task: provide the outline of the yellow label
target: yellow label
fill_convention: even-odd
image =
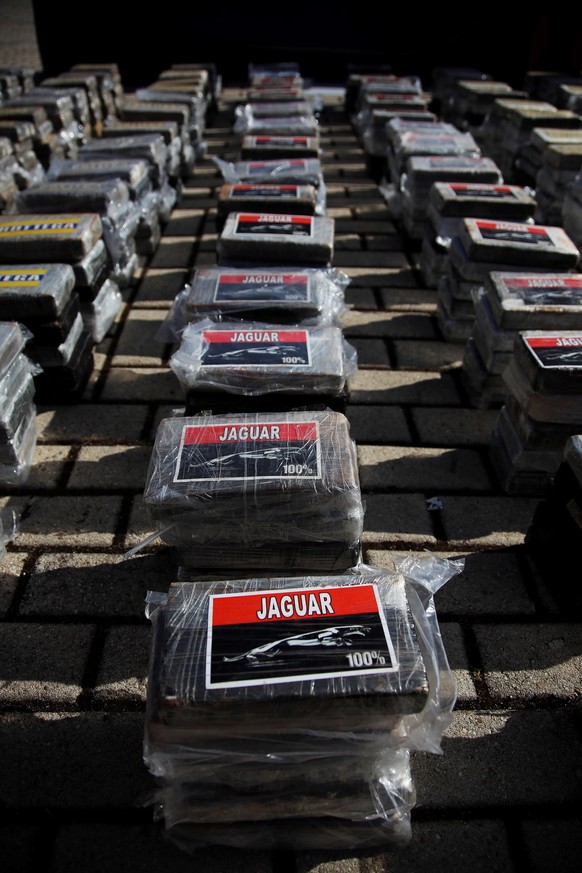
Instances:
[[[46,274],[46,269],[38,269],[27,271],[16,271],[6,270],[0,271],[0,287],[10,287],[16,285],[20,287],[31,287],[38,286]]]

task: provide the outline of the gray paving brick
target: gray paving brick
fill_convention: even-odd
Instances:
[[[402,310],[408,309],[418,312],[427,312],[432,314],[436,314],[437,304],[436,296],[429,289],[413,287],[396,287],[378,288],[382,307],[387,310],[399,309]]]
[[[398,248],[402,248],[402,239],[397,231],[393,222],[389,219],[388,215],[380,212],[372,219],[358,218],[352,218],[353,204],[349,210],[349,217],[340,219],[336,224],[336,229],[341,232],[351,232],[369,235],[380,234],[386,237],[393,237],[398,244]]]
[[[363,338],[353,337],[346,338],[349,343],[357,352],[357,360],[359,368],[370,366],[374,367],[389,366],[389,359],[386,341],[382,339]]]
[[[401,446],[369,446],[365,445],[358,448],[361,483],[363,490],[374,489],[388,490],[393,489],[420,491],[428,490],[435,491],[443,490],[462,491],[487,490],[490,486],[490,481],[479,454],[469,449],[438,449]]]
[[[538,623],[533,624],[503,625],[475,625],[474,630],[481,655],[486,681],[492,695],[501,700],[534,700],[538,698],[553,697],[570,702],[582,701],[582,624]]]
[[[14,491],[33,491],[38,489],[55,488],[62,476],[71,450],[69,446],[58,446],[37,444],[33,458],[29,474],[23,482],[14,486]]]
[[[434,873],[434,871],[447,870],[451,873],[511,873],[516,869],[513,865],[506,827],[501,819],[446,820],[433,822],[415,821],[413,811],[412,840],[404,851],[390,852],[363,858],[358,873]]]
[[[22,519],[17,543],[26,547],[34,546],[79,547],[89,548],[112,545],[116,523],[121,509],[121,498],[114,496],[72,496],[49,495],[32,497],[28,504],[28,515]]]
[[[130,313],[123,326],[115,350],[115,354],[112,361],[113,366],[136,367],[160,367],[165,365],[164,358],[167,344],[157,339],[157,334],[164,319],[164,314],[157,310],[140,309]]]
[[[31,713],[5,713],[0,716],[0,728],[3,738],[3,801],[6,810],[34,809],[46,812],[53,810],[134,809],[142,804],[147,792],[153,789],[152,778],[142,762],[144,716],[142,712],[121,714],[96,712],[87,713],[35,712]]]
[[[578,818],[551,820],[545,820],[533,816],[521,823],[521,828],[526,847],[524,862],[531,873],[546,873],[551,870],[555,870],[561,873],[578,873],[582,854],[582,824]]]
[[[411,409],[411,414],[420,439],[421,443],[432,445],[469,446],[480,446],[489,447],[491,443],[491,435],[499,414],[497,410],[481,410],[464,408],[460,409],[454,408],[445,409],[427,408],[420,407]]]
[[[338,253],[343,253],[347,252],[352,253],[357,253],[363,251],[363,245],[361,237],[356,234],[339,234],[336,232],[334,236],[334,249],[335,253],[334,258],[337,264]]]
[[[87,873],[97,873],[104,870],[129,869],[136,873],[166,873],[171,870],[175,873],[187,873],[194,869],[208,873],[225,873],[230,870],[239,873],[269,873],[273,870],[270,852],[257,850],[222,847],[198,847],[194,854],[183,850],[165,838],[162,824],[80,824],[63,825],[59,830],[55,846],[54,859],[49,869],[50,873],[76,873],[81,865]]]
[[[124,489],[143,490],[151,454],[151,446],[94,446],[80,447],[80,449],[67,485],[71,488],[82,488],[87,490]]]
[[[342,325],[347,338],[358,336],[367,337],[413,337],[417,340],[425,338],[434,338],[436,331],[435,325],[431,316],[427,314],[413,314],[396,312],[368,312],[351,310],[342,318]],[[417,365],[416,369],[420,369]]]
[[[38,442],[75,444],[102,443],[101,444],[140,440],[148,413],[147,406],[99,403],[65,406],[58,406],[50,408],[40,407],[37,414]]]
[[[362,539],[363,544],[368,547],[382,543],[395,541],[425,547],[437,544],[432,529],[432,525],[423,496],[415,494],[398,495],[378,494],[366,494],[365,501],[364,532]]]
[[[324,852],[303,851],[297,854],[297,873],[360,873],[361,869],[360,864],[360,860],[358,856],[350,857],[348,851],[336,857],[337,853],[328,851]],[[338,827],[341,828],[341,822],[338,822]]]
[[[167,310],[188,279],[188,271],[184,269],[158,269],[148,268],[140,282],[132,305],[133,309],[144,308],[154,308]]]
[[[161,557],[150,555],[123,561],[122,557],[90,552],[46,552],[39,556],[34,565],[19,604],[18,615],[29,617],[73,617],[78,616],[128,618],[136,619],[144,617],[145,599],[148,590],[166,590],[171,580],[166,561]]]
[[[392,444],[401,443],[411,443],[410,433],[403,410],[399,407],[375,405],[356,405],[348,404],[346,415],[350,422],[350,428],[352,437],[356,443],[377,443],[388,442]]]
[[[75,705],[81,689],[83,672],[95,629],[89,625],[74,625],[5,623],[0,625],[0,702],[5,705],[38,709],[57,710],[61,707],[69,708]]]
[[[99,673],[92,696],[95,706],[103,709],[125,705],[146,704],[146,686],[148,671],[149,654],[151,643],[151,627],[127,626],[116,627],[110,629],[105,640]]]
[[[107,373],[101,397],[105,401],[154,402],[167,403],[172,400],[178,400],[182,398],[182,391],[176,376],[169,367],[163,368],[140,368],[136,367],[114,368]]]
[[[371,252],[370,251],[352,252],[347,253],[334,252],[333,265],[337,267],[350,269],[356,267],[364,268],[368,270],[376,268],[390,268],[409,269],[409,264],[404,253],[397,251]]]
[[[455,676],[457,684],[457,700],[462,703],[475,702],[477,697],[475,686],[469,670],[469,664],[462,630],[460,625],[449,622],[440,622],[440,629],[449,665]]]
[[[463,356],[462,347],[458,344],[445,342],[441,340],[432,341],[405,340],[396,339],[393,344],[398,368],[410,369],[445,370],[460,368]]]
[[[131,509],[127,529],[123,538],[123,544],[125,549],[130,549],[141,545],[143,541],[158,529],[152,520],[148,511],[143,502],[141,495],[132,498]],[[159,539],[153,543],[152,547],[156,549],[162,545]]]
[[[432,407],[461,405],[461,400],[455,383],[450,373],[430,373],[418,371],[393,371],[369,369],[359,370],[348,382],[351,402],[355,403],[376,404],[382,403],[393,404],[422,404]]]
[[[425,809],[446,809],[453,802],[455,807],[469,809],[514,807],[524,804],[533,810],[540,805],[565,807],[569,804],[579,805],[582,799],[582,775],[580,769],[582,745],[576,714],[564,708],[553,711],[465,712],[455,711],[453,724],[447,729],[442,745],[443,756],[436,756],[425,753],[413,753],[412,773],[417,787],[417,805]]]
[[[192,238],[185,238],[178,236],[170,237],[164,236],[161,240],[149,263],[150,267],[156,269],[170,268],[175,269],[181,268],[184,269],[190,265],[194,256],[196,249],[196,241]]]
[[[472,548],[501,548],[523,544],[525,535],[531,523],[534,510],[539,501],[535,498],[528,498],[481,496],[477,497],[453,496],[446,499],[441,515],[447,540],[450,545],[461,549]]]
[[[4,616],[11,605],[25,563],[29,555],[8,551],[0,559],[0,617]]]

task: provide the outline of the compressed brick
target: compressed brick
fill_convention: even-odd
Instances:
[[[109,630],[104,644],[100,667],[93,693],[94,705],[105,709],[111,706],[145,704],[146,696],[146,687],[151,637],[151,628],[135,626],[114,627]]]
[[[101,444],[131,441],[140,439],[148,413],[147,406],[110,404],[100,403],[65,406],[57,406],[49,408],[39,408],[37,415],[38,444],[46,442],[57,443],[101,443]]]
[[[142,762],[143,713],[112,713],[90,712],[82,713],[36,712],[32,713],[5,713],[0,716],[0,728],[3,738],[3,801],[6,810],[37,809],[47,813],[51,810],[100,809],[134,809],[142,802],[146,792],[152,789],[152,780]]]

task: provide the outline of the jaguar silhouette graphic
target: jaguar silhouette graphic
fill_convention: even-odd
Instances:
[[[281,639],[256,647],[241,654],[230,657],[223,657],[223,662],[231,662],[244,661],[250,666],[257,666],[263,663],[273,661],[274,659],[292,655],[299,650],[318,648],[349,648],[353,646],[354,642],[369,635],[371,628],[366,625],[349,625],[345,626],[336,626],[317,631],[313,631]]]

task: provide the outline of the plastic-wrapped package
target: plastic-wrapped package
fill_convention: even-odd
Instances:
[[[0,261],[4,263],[26,259],[36,262],[47,260],[54,262],[68,262],[75,259],[83,258],[102,237],[101,217],[95,213],[80,213],[67,215],[62,213],[43,213],[14,216],[11,220],[5,218],[0,221]]]
[[[104,241],[100,239],[83,258],[70,261],[75,277],[75,288],[82,301],[93,300],[111,268],[111,259]]]
[[[3,375],[13,362],[15,358],[24,348],[27,338],[27,333],[16,321],[12,321],[0,322],[0,376]]]
[[[179,292],[158,332],[158,338],[165,343],[178,340],[187,324],[207,318],[214,320],[254,320],[271,323],[324,325],[339,324],[346,308],[344,291],[351,281],[346,274],[335,268],[292,267],[267,267],[243,268],[203,267],[195,269],[188,284]]]
[[[122,305],[122,297],[117,284],[108,278],[103,284],[94,300],[89,303],[81,303],[81,309],[82,319],[85,330],[90,333],[95,344],[101,342],[112,325]]]
[[[292,155],[304,158],[319,158],[321,151],[320,138],[316,136],[246,135],[242,140],[240,153],[243,160],[258,160],[275,159],[281,156],[288,157]]]
[[[280,104],[286,107],[285,112],[276,112],[277,103],[252,104],[236,107],[233,128],[234,132],[240,136],[255,135],[318,136],[320,128],[318,119],[309,104],[303,102],[299,104],[290,103]],[[304,106],[302,110],[291,111],[297,105]],[[270,113],[266,115],[265,110]]]
[[[34,263],[36,264],[10,264],[0,268],[0,319],[28,322],[47,321],[58,319],[66,305],[71,299],[75,285],[75,276],[72,267],[68,264]]]
[[[228,162],[213,156],[213,161],[218,167],[227,183],[234,184],[242,182],[256,183],[269,183],[310,184],[317,186],[323,183],[323,177],[321,161],[317,158],[298,158],[290,157],[268,160]]]
[[[17,205],[19,213],[50,212],[56,213],[81,212],[98,212],[102,218],[108,218],[114,225],[124,221],[129,211],[134,207],[127,184],[123,180],[112,178],[100,181],[90,181],[84,180],[72,181],[46,180],[41,184],[20,193],[17,199]]]
[[[20,324],[14,321],[0,323],[0,484],[5,485],[16,485],[25,481],[29,472],[37,440],[36,411],[34,404],[34,384],[33,379],[34,367],[24,353],[24,348],[30,337],[30,333]]]
[[[217,241],[218,261],[220,265],[253,264],[291,264],[329,267],[333,258],[335,222],[333,218],[315,215],[272,213],[233,212],[228,215]]]
[[[355,348],[346,341],[339,327],[300,327],[250,322],[245,324],[225,322],[218,323],[206,319],[187,326],[181,336],[181,344],[170,360],[170,365],[179,380],[185,394],[192,392],[224,392],[249,396],[264,396],[279,392],[291,393],[300,399],[310,395],[337,396],[345,387],[346,381],[357,370],[357,354]]]
[[[111,158],[131,158],[144,160],[148,162],[152,176],[155,185],[159,185],[166,176],[166,170],[168,159],[168,148],[161,135],[154,133],[145,133],[131,136],[122,136],[107,139],[95,138],[86,143],[79,151],[78,160],[82,161],[86,159],[90,161]]]
[[[241,565],[268,567],[320,566],[329,569],[355,565],[357,560],[364,510],[360,488],[355,446],[349,432],[349,423],[345,415],[327,409],[299,412],[179,417],[163,419],[158,428],[144,491],[144,503],[154,521],[159,525],[161,539],[177,549],[180,565],[233,567]]]
[[[132,199],[138,200],[152,189],[153,185],[148,162],[142,159],[113,157],[77,160],[73,159],[57,160],[53,161],[47,175],[47,179],[96,181],[110,179],[121,179],[128,185]]]
[[[265,212],[271,213],[275,211],[288,214],[321,215],[325,213],[325,206],[321,204],[316,187],[310,184],[237,183],[222,185],[218,193],[217,204],[217,215],[221,224],[231,212],[247,211],[260,213]]]
[[[348,848],[407,842],[411,837],[410,812],[416,800],[409,765],[410,749],[440,754],[443,730],[450,724],[457,690],[441,639],[433,600],[434,592],[461,569],[463,564],[430,557],[396,559],[393,569],[378,569],[360,564],[341,575],[231,578],[198,583],[172,583],[168,593],[149,592],[146,611],[153,625],[144,738],[144,762],[159,782],[151,800],[171,839],[188,850],[204,845],[261,846],[272,848]]]

